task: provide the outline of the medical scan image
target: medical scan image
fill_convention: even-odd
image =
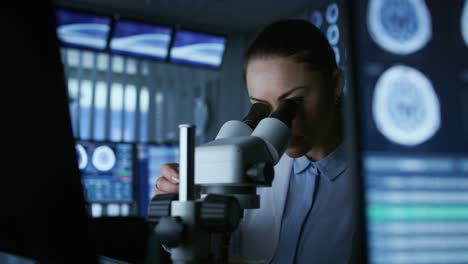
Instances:
[[[339,41],[340,37],[340,34],[338,26],[335,24],[330,26],[329,26],[326,33],[327,37],[328,40],[331,45],[337,45]]]
[[[116,156],[113,150],[109,146],[103,145],[98,147],[94,150],[94,151],[92,155],[92,162],[95,168],[99,171],[104,172],[108,171],[112,169],[116,163]]]
[[[88,162],[88,157],[87,152],[83,146],[84,145],[78,144],[76,144],[75,149],[76,149],[78,164],[79,169],[82,170],[87,166]]]
[[[429,79],[417,69],[411,67],[400,65],[392,67],[384,72],[379,78],[376,84],[372,104],[372,112],[375,123],[380,133],[386,138],[394,143],[406,146],[414,146],[423,143],[431,138],[437,132],[441,125],[441,118],[439,100]]]
[[[337,23],[339,16],[339,9],[337,4],[336,3],[332,3],[327,7],[326,12],[326,19],[329,24],[333,24]]]
[[[400,55],[406,55],[416,52],[421,49],[430,41],[432,34],[432,27],[431,16],[424,0],[370,0],[367,12],[367,24],[370,35],[376,44],[388,52]]]

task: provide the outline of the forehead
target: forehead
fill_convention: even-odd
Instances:
[[[267,57],[263,58],[257,58],[251,59],[247,65],[246,74],[247,88],[251,97],[263,97],[267,94],[277,94],[279,95],[299,86],[311,86],[320,84],[320,73],[317,71],[311,71],[305,63],[296,62],[294,59],[286,57]]]

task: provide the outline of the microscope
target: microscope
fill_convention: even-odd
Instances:
[[[155,231],[165,246],[170,248],[171,259],[175,264],[190,263],[229,263],[229,243],[231,234],[237,229],[245,209],[257,209],[260,205],[260,198],[257,194],[256,187],[270,187],[274,178],[274,167],[281,157],[289,143],[291,135],[291,124],[301,102],[294,99],[287,99],[282,101],[277,110],[270,114],[269,105],[255,103],[242,121],[234,120],[228,121],[222,126],[214,140],[195,148],[195,127],[191,125],[179,125],[180,134],[179,195],[169,194],[155,196],[150,203],[148,214]],[[201,192],[197,193],[196,185]]]

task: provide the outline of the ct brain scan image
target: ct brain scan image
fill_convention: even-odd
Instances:
[[[424,0],[370,0],[367,12],[367,25],[371,38],[383,49],[389,52],[401,55],[411,54],[421,49],[430,41],[432,34],[432,27],[431,16],[427,6]]]
[[[320,28],[322,26],[323,22],[323,17],[320,11],[316,10],[315,10],[311,12],[310,17],[310,22],[318,28]]]
[[[328,40],[331,45],[337,45],[339,41],[340,37],[340,34],[338,26],[335,24],[330,26],[329,26],[326,33],[327,37]]]
[[[462,36],[466,46],[468,46],[468,0],[466,0],[463,8],[461,20],[461,30]]]
[[[326,19],[329,24],[333,24],[337,23],[339,16],[339,9],[337,4],[336,3],[332,3],[327,7],[326,12]]]
[[[437,131],[441,127],[440,107],[438,98],[430,81],[425,75],[416,69],[406,66],[398,65],[392,67],[384,72],[379,78],[376,84],[372,104],[372,113],[377,128],[381,134],[391,141],[398,144],[408,146],[412,146],[420,144],[430,139]]]
[[[97,170],[102,172],[106,172],[112,169],[116,163],[116,156],[113,150],[109,147],[104,145],[105,146],[100,146],[95,149],[92,155],[92,162],[94,166]]]
[[[88,162],[88,156],[86,151],[84,147],[80,144],[76,144],[75,148],[76,150],[78,162],[78,166],[80,170],[82,170],[87,166]]]

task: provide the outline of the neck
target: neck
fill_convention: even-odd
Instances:
[[[318,140],[319,143],[309,150],[306,155],[310,160],[314,161],[318,161],[324,158],[334,151],[343,141],[343,136],[341,118],[338,118],[336,122],[332,126],[331,132],[326,134],[322,136],[320,140]]]

